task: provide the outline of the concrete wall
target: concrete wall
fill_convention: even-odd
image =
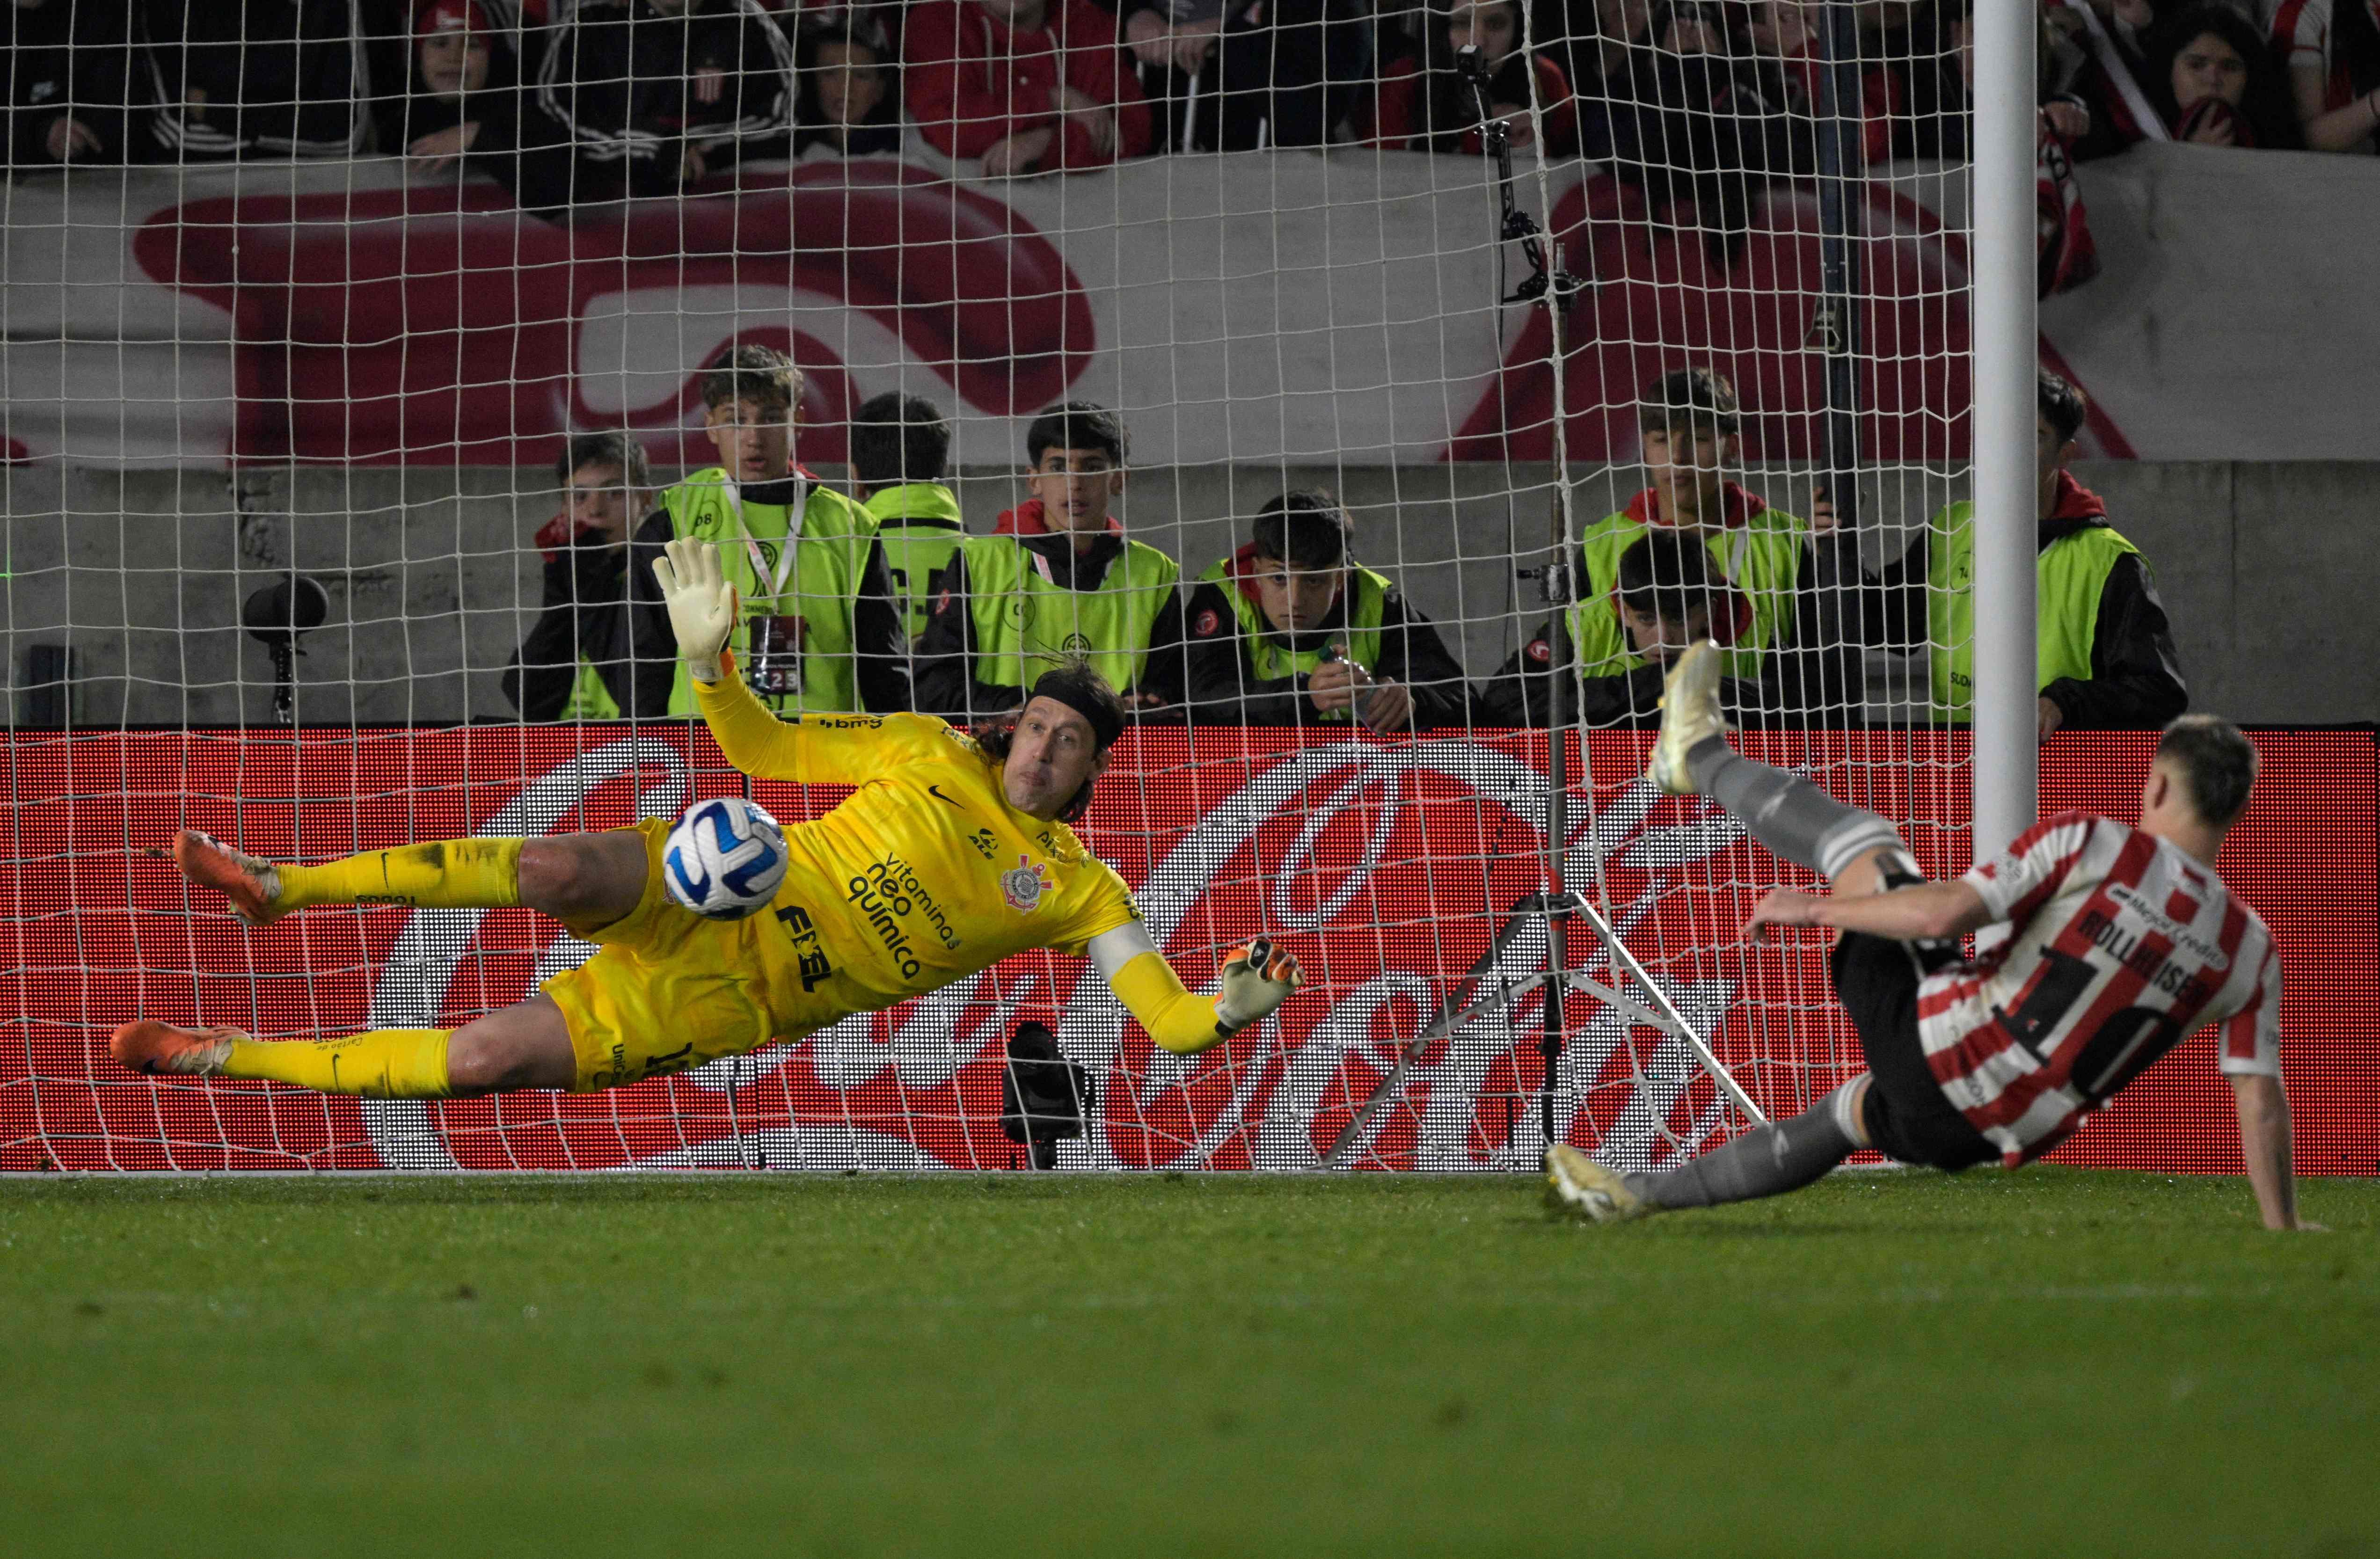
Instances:
[[[6,468],[7,551],[0,622],[8,640],[9,719],[24,718],[27,650],[35,644],[71,644],[78,668],[73,718],[89,726],[270,721],[271,660],[237,625],[241,601],[294,566],[329,587],[333,609],[298,664],[301,719],[390,723],[512,719],[497,677],[536,613],[540,563],[530,538],[556,507],[546,472],[466,468],[285,469],[231,477],[220,471],[101,469],[42,465]],[[2197,706],[2256,723],[2322,723],[2380,719],[2380,574],[2369,539],[2380,519],[2380,465],[2109,462],[2078,469],[2154,563]],[[1533,585],[1513,582],[1512,554],[1543,562],[1551,474],[1548,467],[1500,468],[1444,465],[1344,469],[1202,466],[1135,472],[1123,505],[1133,533],[1176,554],[1193,574],[1243,539],[1243,516],[1290,484],[1334,485],[1357,514],[1365,561],[1402,578],[1415,602],[1443,625],[1475,677],[1486,677],[1544,615]],[[1902,470],[1872,477],[1860,499],[1864,550],[1874,558],[1900,550],[1916,524],[1960,488],[1934,474]],[[967,472],[957,483],[973,531],[1022,495],[1009,472]],[[1609,512],[1634,489],[1625,467],[1589,476],[1579,491],[1585,518]],[[1751,484],[1788,509],[1807,512],[1809,477],[1755,475]]]

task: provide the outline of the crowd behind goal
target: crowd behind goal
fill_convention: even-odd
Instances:
[[[1825,21],[1821,6],[1787,0],[1547,0],[1530,9],[1508,0],[935,0],[836,6],[782,0],[304,0],[268,7],[181,0],[27,0],[11,8],[9,162],[17,167],[402,154],[431,174],[463,169],[504,182],[528,211],[684,190],[742,162],[925,152],[976,162],[991,175],[1072,170],[1176,152],[1347,144],[1475,154],[1480,120],[1455,56],[1476,49],[1492,106],[1519,145],[1603,163],[1727,245],[1755,185],[1812,170]],[[2046,176],[2143,140],[2370,153],[2380,117],[2380,24],[2367,0],[2042,0],[2039,91]],[[1971,83],[1971,0],[1899,0],[1856,7],[1859,142],[1865,159],[1961,157]]]
[[[1129,535],[1117,513],[1129,477],[1129,431],[1116,412],[1084,401],[1056,405],[1027,425],[1021,464],[1029,498],[1000,514],[993,535],[967,536],[946,475],[950,429],[929,402],[889,393],[858,407],[850,433],[850,491],[817,480],[798,462],[799,370],[771,348],[744,345],[702,378],[707,435],[722,463],[657,490],[644,452],[629,433],[577,435],[556,465],[567,508],[538,535],[547,560],[540,614],[504,675],[504,689],[528,720],[685,717],[694,711],[650,566],[671,539],[720,544],[746,614],[735,640],[754,688],[777,713],[917,710],[970,723],[1014,709],[1040,673],[1067,660],[1087,660],[1144,719],[1367,728],[1377,732],[1549,724],[1574,653],[1578,718],[1590,728],[1641,727],[1656,719],[1664,671],[1689,644],[1713,638],[1727,651],[1722,702],[1741,726],[1858,723],[1866,650],[1896,651],[1924,663],[1936,719],[1962,720],[1971,698],[1970,504],[1952,503],[1935,515],[1905,554],[1875,572],[1844,563],[1823,503],[1814,519],[1783,513],[1734,481],[1740,411],[1731,385],[1709,369],[1679,369],[1645,386],[1637,420],[1645,486],[1619,512],[1583,525],[1575,560],[1578,602],[1542,622],[1501,665],[1475,678],[1388,574],[1372,565],[1349,512],[1324,488],[1281,490],[1238,526],[1242,544],[1186,579],[1174,559]],[[2157,729],[2185,710],[2189,695],[2150,569],[2068,468],[2085,409],[2079,391],[2043,369],[2037,419],[2043,654],[2038,729]]]

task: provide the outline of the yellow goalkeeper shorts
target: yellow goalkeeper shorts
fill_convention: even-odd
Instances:
[[[737,921],[710,921],[688,912],[667,896],[660,863],[672,822],[650,818],[636,825],[647,852],[647,876],[639,904],[628,916],[598,929],[572,928],[599,945],[598,953],[580,967],[549,978],[542,987],[565,1013],[576,1057],[575,1092],[596,1092],[686,1070],[722,1057],[747,1053],[776,1037],[797,1038],[848,1016],[848,1009],[832,1000],[803,994],[797,955],[786,930],[767,912]]]

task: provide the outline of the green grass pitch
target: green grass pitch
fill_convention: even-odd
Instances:
[[[2328,1237],[2265,1235],[2242,1182],[2036,1169],[2018,1176],[1842,1175],[1791,1199],[1608,1229],[1547,1222],[1534,1183],[1506,1178],[1144,1177],[20,1179],[0,1185],[0,1550],[15,1555],[695,1554],[2198,1554],[2380,1555],[2380,1185],[2310,1182],[2302,1199]]]

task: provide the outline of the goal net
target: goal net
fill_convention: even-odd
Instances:
[[[1925,642],[1936,627],[1877,581],[1965,483],[1968,383],[1960,36],[1953,6],[1706,3],[1168,5],[916,0],[902,6],[301,0],[262,38],[257,7],[61,0],[19,17],[16,170],[5,190],[8,709],[0,1169],[1014,1168],[1030,1151],[1003,1125],[1012,1037],[1038,1021],[1088,1084],[1046,1158],[1066,1168],[1526,1169],[1553,1135],[1643,1168],[1803,1106],[1857,1067],[1816,944],[1745,945],[1740,923],[1767,888],[1805,881],[1711,807],[1642,781],[1665,643],[1722,638],[1742,746],[1898,820],[1931,873],[1966,864],[1968,767]],[[316,861],[414,842],[613,829],[739,793],[794,826],[846,792],[734,772],[650,648],[653,538],[714,533],[774,594],[735,642],[783,712],[920,707],[959,722],[997,718],[1057,655],[1082,652],[1143,697],[1079,832],[1134,887],[1152,935],[1194,990],[1258,933],[1296,953],[1310,982],[1278,1015],[1192,1058],[1157,1049],[1080,958],[1031,953],[923,998],[613,1090],[360,1101],[258,1082],[139,1079],[109,1058],[108,1032],[139,1016],[285,1039],[470,1023],[591,957],[595,946],[528,910],[322,906],[251,931],[153,853],[187,828],[269,858]],[[1560,889],[1571,993],[1548,1021],[1548,892]],[[769,353],[799,370],[790,413],[759,390]]]

